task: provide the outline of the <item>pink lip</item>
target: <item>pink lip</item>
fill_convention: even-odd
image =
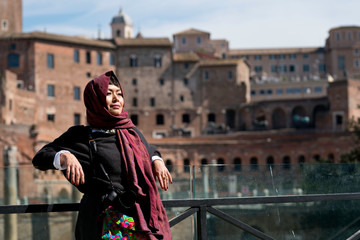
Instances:
[[[119,105],[111,105],[111,108],[118,109],[122,107]]]

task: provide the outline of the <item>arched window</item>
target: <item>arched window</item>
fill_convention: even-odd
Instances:
[[[190,160],[188,159],[184,159],[183,162],[184,172],[190,172]]]
[[[254,171],[258,170],[258,159],[256,157],[252,157],[250,160],[250,165],[251,163],[250,168],[250,169]]]
[[[320,161],[321,158],[319,154],[314,154],[313,156],[313,160],[317,162],[321,162]]]
[[[274,169],[274,160],[273,156],[268,156],[266,160],[267,166],[270,170],[270,168],[273,169]]]
[[[291,168],[291,160],[289,156],[284,156],[283,159],[283,169],[287,169],[287,170]]]
[[[218,160],[217,158],[217,163],[219,166],[217,168],[219,172],[223,172],[225,169],[224,163],[224,159],[223,158],[219,158]]]
[[[286,128],[286,115],[283,109],[279,108],[277,108],[273,111],[272,116],[272,125],[273,129],[277,129]]]
[[[204,159],[201,159],[201,165],[207,165],[208,163],[207,159],[206,158],[202,158]]]
[[[298,163],[300,164],[304,164],[305,162],[305,156],[304,155],[300,155],[298,158]]]
[[[241,171],[242,168],[241,163],[241,161],[242,163],[241,158],[237,157],[236,158],[235,157],[233,161],[234,167],[234,171]]]
[[[171,172],[173,171],[173,164],[171,160],[169,159],[167,159],[165,163],[166,166],[170,173]]]

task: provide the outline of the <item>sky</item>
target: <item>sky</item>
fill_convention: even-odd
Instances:
[[[354,0],[182,0],[178,1],[168,0],[65,0],[58,1],[39,0],[23,0],[23,32],[41,31],[72,36],[82,36],[97,38],[99,30],[101,38],[111,38],[111,30],[110,23],[113,17],[119,13],[120,7],[133,20],[134,34],[140,32],[145,37],[167,37],[172,41],[172,34],[191,28],[203,31],[209,32],[211,39],[225,39],[229,41],[231,49],[271,48],[294,47],[324,47],[329,29],[341,26],[360,26],[360,0]]]

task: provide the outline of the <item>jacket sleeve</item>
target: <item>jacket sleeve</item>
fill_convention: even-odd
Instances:
[[[86,134],[85,127],[81,126],[77,126],[71,128],[60,136],[52,142],[48,143],[37,152],[32,160],[33,166],[38,169],[41,170],[55,169],[53,164],[56,153],[61,150],[68,150],[79,158],[79,160],[82,159],[87,158],[88,148],[85,141],[83,140],[81,141],[80,135],[84,139],[84,134]],[[81,142],[85,142],[82,145]]]
[[[162,157],[161,156],[161,154],[157,149],[155,145],[152,145],[148,143],[143,135],[140,130],[135,127],[134,129],[139,136],[141,140],[144,144],[149,154],[151,160],[151,157],[156,156]]]

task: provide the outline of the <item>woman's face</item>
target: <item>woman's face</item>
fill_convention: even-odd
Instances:
[[[108,109],[110,113],[116,116],[116,115],[120,115],[122,112],[124,104],[124,101],[121,89],[118,87],[114,85],[110,84],[108,87],[106,98],[107,109]]]

